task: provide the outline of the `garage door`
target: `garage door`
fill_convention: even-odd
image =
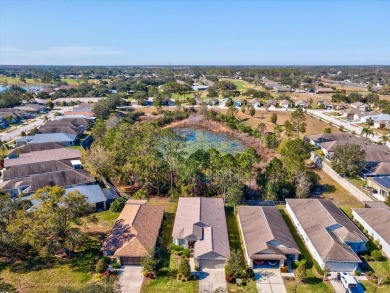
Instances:
[[[120,259],[121,263],[121,265],[139,265],[140,263],[140,258],[125,257],[121,257]]]
[[[200,259],[199,262],[199,267],[201,268],[205,268],[214,269],[219,268],[223,269],[225,265],[225,261],[217,260],[210,260]]]
[[[355,266],[355,264],[353,263],[342,263],[332,262],[331,264],[330,262],[331,271],[344,272],[350,272],[354,270]]]

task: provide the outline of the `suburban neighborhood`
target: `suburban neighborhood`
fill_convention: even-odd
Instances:
[[[1,0],[0,5],[0,292],[15,293],[321,293],[389,293],[390,288],[390,61],[388,1],[220,1],[93,1]]]

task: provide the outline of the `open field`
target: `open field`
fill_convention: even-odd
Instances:
[[[33,79],[26,78],[26,83],[22,82],[21,82],[20,78],[16,77],[0,77],[0,84],[11,85],[20,85],[20,86],[32,84],[39,84],[43,85],[45,84],[38,82],[40,81],[36,81]]]

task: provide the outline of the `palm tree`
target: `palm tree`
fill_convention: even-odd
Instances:
[[[385,146],[389,140],[389,138],[385,133],[380,139],[381,143],[382,142]]]
[[[363,127],[362,131],[361,132],[362,137],[364,134],[367,138],[369,134],[370,135],[374,136],[374,133],[372,129],[368,126],[367,127]]]
[[[0,140],[0,147],[1,157],[1,161],[4,158],[6,154],[8,149],[8,145],[4,142]]]

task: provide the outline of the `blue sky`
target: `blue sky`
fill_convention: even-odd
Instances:
[[[156,1],[148,0],[138,1],[110,0],[0,0],[0,64],[51,65],[174,65],[178,64],[205,65],[335,65],[353,64],[358,65],[374,64],[390,65],[390,1],[384,0],[287,0],[262,1],[248,0],[237,1],[223,0],[183,0],[179,1],[167,0]]]

